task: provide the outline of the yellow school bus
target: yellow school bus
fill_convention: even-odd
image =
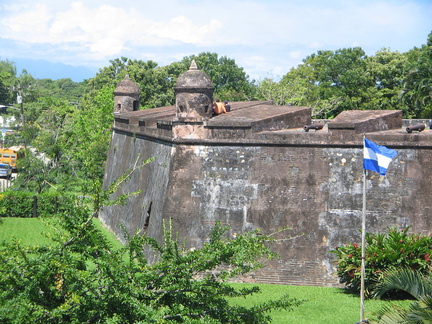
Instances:
[[[19,146],[12,146],[14,147],[6,148],[0,148],[0,163],[6,163],[10,165],[12,169],[16,171],[17,169],[17,161],[21,158],[24,148],[25,147]]]

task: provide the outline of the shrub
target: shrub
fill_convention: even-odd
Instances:
[[[94,227],[90,213],[83,208],[71,210],[72,216],[66,214],[47,219],[55,229],[51,244],[40,246],[23,246],[18,240],[11,243],[0,242],[0,323],[112,323],[239,323],[262,324],[271,322],[270,311],[276,309],[291,310],[302,302],[284,295],[278,300],[257,304],[250,307],[231,305],[227,299],[235,297],[241,298],[259,292],[259,287],[234,287],[227,283],[229,279],[260,267],[263,260],[276,257],[266,244],[276,241],[269,235],[261,235],[256,231],[238,235],[234,238],[228,238],[228,228],[216,224],[208,240],[201,249],[183,249],[169,227],[165,228],[163,243],[142,235],[129,236],[128,244],[120,249],[113,249],[101,232]],[[148,247],[159,255],[159,262],[152,264],[148,263],[143,251]]]
[[[61,195],[50,193],[46,193],[35,195],[34,193],[17,191],[11,191],[0,194],[0,216],[7,217],[22,217],[45,216],[51,216],[57,213],[71,210],[75,203],[75,197],[71,195]]]
[[[36,196],[37,202],[37,215],[42,217],[47,216],[51,216],[57,213],[62,212],[66,212],[72,209],[74,205],[75,197],[72,195],[64,195],[59,196],[58,194],[50,193],[44,193]]]
[[[8,217],[32,217],[33,213],[33,194],[28,192],[21,192],[17,191],[15,192],[5,192],[2,199],[0,201],[1,206],[0,207],[0,211],[2,212],[1,216]]]
[[[387,234],[378,234],[366,233],[365,274],[365,288],[366,294],[369,294],[373,286],[381,281],[383,271],[403,267],[412,269],[427,274],[431,271],[432,247],[432,237],[416,234],[408,234],[409,227],[400,231],[395,228],[390,228]],[[332,251],[337,257],[337,272],[341,283],[344,283],[346,287],[355,291],[359,291],[361,283],[361,245],[356,243],[351,243],[338,247]]]

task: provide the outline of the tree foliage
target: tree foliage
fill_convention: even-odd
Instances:
[[[14,63],[8,60],[2,60],[0,63],[0,104],[6,105],[12,103],[13,99],[13,95],[12,88],[15,82],[17,72]]]
[[[408,60],[407,55],[397,52],[393,52],[388,49],[382,49],[373,56],[368,57],[366,61],[366,71],[372,78],[372,85],[366,89],[368,98],[367,101],[366,109],[377,110],[399,109],[403,110],[406,117],[410,116],[408,106],[407,106],[401,102],[399,96],[405,77]]]
[[[333,51],[319,51],[315,56],[315,53],[304,60],[305,75],[309,76],[308,84],[312,87],[310,90],[315,103],[314,108],[317,113],[323,117],[328,118],[338,114],[343,110],[354,109],[359,109],[364,99],[360,94],[362,89],[367,86],[370,81],[364,73],[366,56],[363,50],[357,47]]]
[[[86,82],[88,81],[78,83],[73,81],[69,78],[64,78],[56,80],[46,79],[41,79],[35,80],[36,87],[38,88],[38,95],[41,97],[51,97],[59,99],[64,99],[68,100],[70,104],[78,105],[80,100],[84,93],[86,88]]]
[[[74,114],[69,135],[69,142],[68,153],[73,161],[79,164],[85,171],[88,177],[102,178],[104,169],[104,165],[111,135],[111,129],[114,119],[112,112],[113,110],[113,87],[103,87],[95,97],[82,103],[78,110]]]
[[[380,50],[373,56],[366,56],[364,51],[360,47],[339,49],[335,51],[319,51],[306,57],[301,64],[291,70],[278,82],[268,79],[259,82],[258,90],[263,99],[273,100],[278,104],[293,106],[311,106],[313,118],[332,118],[344,110],[364,109],[371,110],[385,109],[402,110],[405,118],[432,118],[432,112],[432,82],[432,49],[432,34],[430,34],[426,45],[421,48],[416,48],[406,53],[393,52],[387,49]]]
[[[67,100],[63,99],[47,98],[39,98],[38,101],[27,107],[26,112],[26,124],[21,130],[22,139],[27,146],[31,145],[35,150],[27,150],[24,159],[19,160],[19,176],[14,182],[13,190],[25,190],[32,191],[39,193],[49,190],[73,175],[73,170],[67,160],[65,154],[65,150],[70,139],[71,125],[72,117],[75,113],[74,106],[70,105]]]
[[[401,92],[401,96],[404,102],[411,107],[414,115],[421,118],[432,118],[432,33],[430,33],[428,37],[427,44],[420,49],[416,48],[409,52],[409,68],[404,81],[403,88]]]
[[[85,194],[101,185],[104,169],[104,163],[108,149],[113,119],[113,88],[102,88],[96,96],[83,99],[77,107],[66,99],[46,98],[41,98],[26,111],[28,117],[26,125],[21,132],[26,142],[31,144],[36,151],[27,151],[26,158],[21,161],[19,177],[15,181],[12,190],[34,190],[38,193],[55,189],[62,191],[77,191]]]
[[[228,100],[233,101],[250,100],[254,98],[255,88],[248,78],[244,70],[236,65],[235,61],[224,56],[220,57],[215,53],[205,52],[195,56],[184,57],[182,61],[173,63],[162,67],[153,61],[134,60],[123,57],[110,61],[111,65],[101,69],[97,76],[89,81],[88,86],[88,90],[91,95],[96,91],[100,90],[104,85],[114,86],[124,78],[126,74],[129,74],[130,78],[140,86],[140,104],[143,109],[173,105],[175,102],[175,94],[174,90],[177,80],[180,75],[188,70],[192,59],[195,59],[198,67],[209,75],[213,83],[215,90],[214,94],[215,100]]]
[[[372,80],[366,72],[366,56],[364,52],[360,47],[355,48],[347,48],[334,51],[320,51],[311,55],[304,59],[302,64],[295,68],[285,75],[280,82],[281,88],[287,95],[282,98],[286,105],[305,106],[309,106],[313,109],[312,113],[315,118],[330,118],[335,116],[344,110],[361,109],[367,99],[364,94],[366,88],[372,84]]]

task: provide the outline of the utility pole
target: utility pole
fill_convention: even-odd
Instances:
[[[25,124],[25,119],[23,103],[23,95],[24,97],[23,88],[31,87],[30,83],[27,87],[23,87],[19,84],[18,83],[17,92],[17,104],[21,105],[20,106],[20,110],[21,118],[22,127],[21,125],[22,130],[24,130]],[[25,149],[27,148],[27,144],[25,138],[24,139],[24,145]]]
[[[21,88],[20,87],[17,96],[17,102],[20,106],[20,110],[22,125],[23,127],[25,124],[24,113],[23,104],[23,100]]]

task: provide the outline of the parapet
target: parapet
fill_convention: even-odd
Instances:
[[[209,138],[231,139],[236,138],[252,138],[257,133],[265,131],[274,131],[278,130],[300,128],[311,121],[311,109],[307,107],[275,106],[270,102],[249,102],[249,106],[240,107],[236,107],[236,103],[231,103],[231,107],[232,111],[230,113],[222,114],[208,121],[206,126],[209,131]]]
[[[131,111],[115,114],[114,130],[130,133],[136,136],[143,136],[174,143],[189,143],[193,144],[206,143],[229,145],[288,145],[292,146],[305,145],[326,145],[361,146],[364,133],[373,140],[378,140],[385,145],[401,146],[405,143],[414,143],[418,146],[431,146],[432,131],[428,129],[422,132],[407,133],[404,127],[402,117],[402,110],[365,110],[345,111],[332,120],[319,121],[322,127],[312,128],[306,132],[304,127],[313,123],[311,116],[311,108],[307,107],[281,106],[273,105],[272,101],[250,101],[248,102],[230,102],[231,112],[215,116],[207,120],[181,120],[176,117],[176,106],[170,106],[138,111]]]
[[[398,129],[402,129],[402,111],[398,110],[354,110],[350,111],[344,111],[328,123],[328,129],[331,136],[332,140],[342,141],[343,142],[356,140],[358,134],[362,134],[385,130]]]
[[[249,140],[253,139],[255,135],[261,132],[288,129],[301,129],[306,124],[311,122],[311,109],[307,107],[275,106],[270,101],[258,101],[254,102],[236,102],[230,103],[232,110],[228,113],[219,115],[207,120],[183,120],[176,117],[176,107],[172,106],[139,111],[121,113],[115,115],[114,129],[138,134],[155,136],[169,140],[174,139],[187,139],[216,141],[221,140]]]

